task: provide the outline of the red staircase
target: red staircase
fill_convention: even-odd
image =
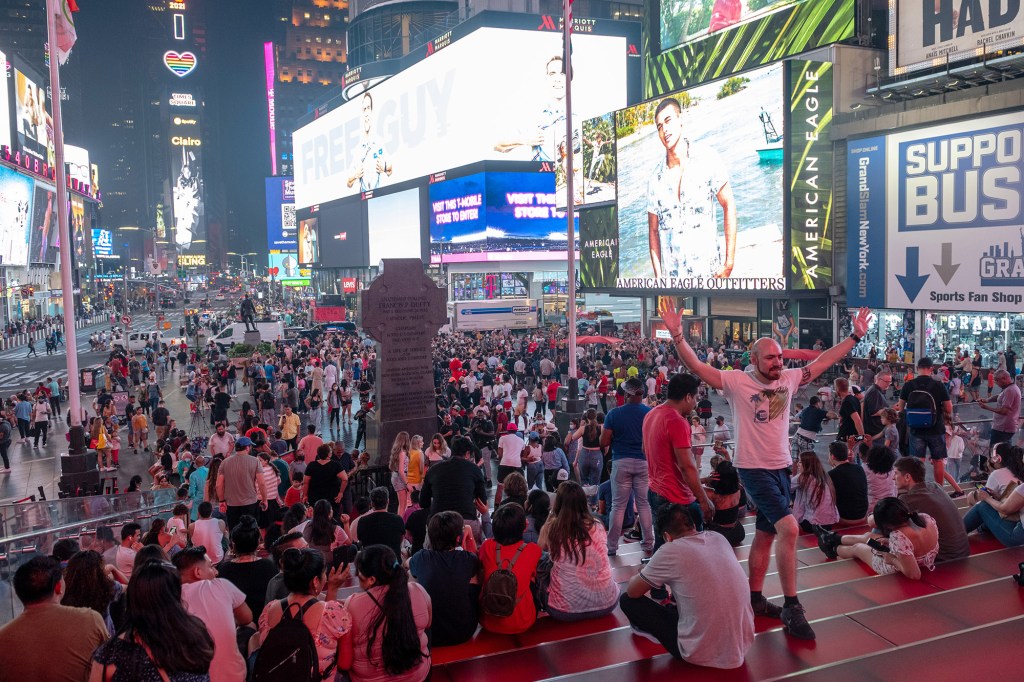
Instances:
[[[542,617],[531,630],[518,636],[496,635],[480,631],[468,644],[432,650],[434,682],[525,681],[557,678],[617,682],[632,680],[771,680],[789,677],[835,681],[880,679],[945,679],[992,674],[1009,680],[1017,668],[1010,658],[1024,632],[1024,592],[1010,578],[1024,558],[1024,548],[1006,549],[989,536],[971,536],[971,558],[942,565],[915,582],[898,575],[878,576],[856,560],[826,561],[813,536],[802,535],[797,553],[799,594],[818,638],[810,643],[786,637],[778,620],[756,618],[756,638],[743,667],[730,671],[702,668],[672,659],[659,645],[633,635],[624,616],[618,611],[604,618],[564,624]],[[618,557],[611,558],[614,578],[623,586],[640,568],[640,544],[620,545]],[[765,594],[776,599],[781,593],[773,559],[765,585]],[[753,519],[747,519],[747,544],[735,550],[744,565],[753,535]],[[967,668],[962,667],[965,652],[988,652],[973,658]],[[842,532],[864,532],[863,528],[850,528]]]

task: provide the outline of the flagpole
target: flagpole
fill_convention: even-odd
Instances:
[[[62,302],[64,323],[65,351],[68,373],[67,383],[70,407],[69,438],[69,454],[85,454],[84,431],[81,416],[81,402],[75,321],[75,303],[72,279],[71,236],[68,220],[68,198],[61,110],[61,94],[59,74],[59,51],[57,43],[56,12],[60,11],[59,0],[46,0],[47,30],[51,92],[51,110],[54,146],[58,228],[60,237],[60,252]]]
[[[566,177],[567,231],[568,235],[567,262],[568,288],[566,310],[568,327],[569,399],[575,401],[578,397],[576,325],[575,233],[574,224],[574,177],[572,95],[572,68],[571,51],[572,15],[572,0],[563,0],[563,46],[565,82],[566,134]]]

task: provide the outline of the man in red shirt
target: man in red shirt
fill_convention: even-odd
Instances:
[[[558,392],[561,386],[557,380],[551,379],[545,388],[548,402],[548,408],[552,414],[552,421],[557,408]]]
[[[659,509],[667,504],[677,503],[686,506],[699,533],[703,528],[705,519],[710,521],[714,513],[714,506],[701,485],[699,473],[691,447],[691,434],[687,416],[695,409],[700,380],[690,373],[681,373],[673,376],[668,385],[667,401],[651,410],[644,419],[642,432],[644,452],[647,458],[650,482],[648,495],[653,517],[657,518]],[[663,543],[663,532],[655,525],[655,552]]]

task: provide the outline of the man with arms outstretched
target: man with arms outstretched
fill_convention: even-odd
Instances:
[[[870,315],[868,308],[861,308],[853,319],[853,335],[821,354],[804,368],[783,370],[782,350],[776,341],[768,337],[757,339],[750,355],[756,371],[748,372],[717,370],[699,360],[681,332],[680,311],[663,298],[659,310],[681,359],[688,369],[713,388],[723,391],[732,408],[736,443],[734,462],[747,494],[757,507],[756,532],[749,556],[749,581],[754,615],[781,618],[786,633],[800,639],[814,639],[815,635],[797,598],[796,571],[796,543],[800,528],[790,510],[790,450],[788,438],[790,403],[799,387],[812,381],[847,355],[867,331]],[[769,602],[761,593],[771,554],[772,543],[777,539],[776,560],[785,601],[782,608]]]

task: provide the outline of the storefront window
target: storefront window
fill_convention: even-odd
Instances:
[[[852,357],[869,358],[873,347],[879,360],[889,356],[889,351],[894,350],[900,362],[914,362],[914,334],[915,328],[914,311],[898,309],[876,309],[873,313],[868,330],[861,342],[855,346],[851,353]],[[848,309],[846,315],[842,320],[842,328],[840,332],[840,339],[846,338],[852,331],[850,324],[850,315],[856,313],[856,309]]]
[[[947,312],[926,313],[925,320],[925,342],[928,355],[940,361],[952,360],[958,350],[972,353],[975,348],[980,350],[985,368],[997,365],[997,353],[1011,347],[1018,352],[1024,342],[1024,315],[1016,313],[984,313],[980,314]]]

